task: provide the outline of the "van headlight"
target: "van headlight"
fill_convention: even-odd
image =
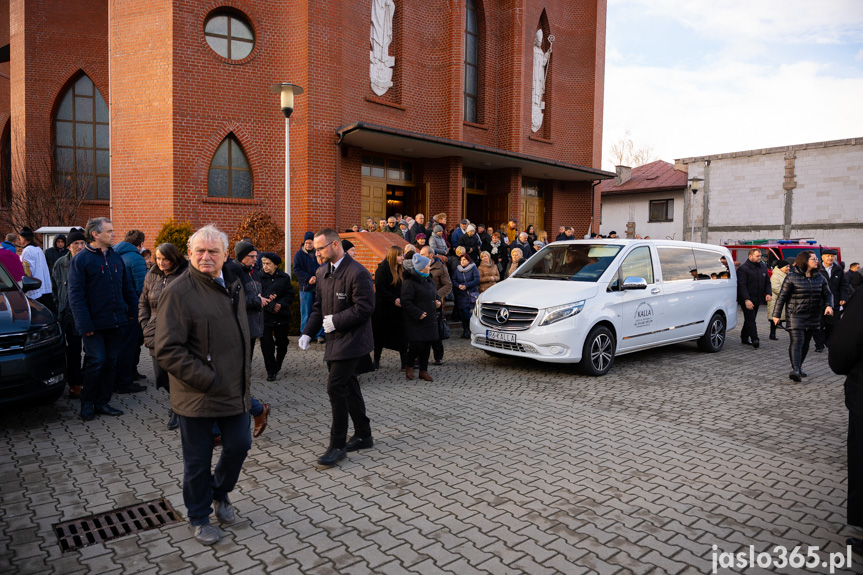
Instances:
[[[478,298],[474,305],[473,312],[474,316],[478,318],[481,316],[481,303],[480,305],[479,300]]]
[[[585,304],[585,299],[577,302],[566,304],[545,309],[543,317],[539,324],[540,326],[549,325],[578,314],[583,308]]]
[[[29,331],[25,341],[25,349],[31,349],[51,344],[60,341],[62,333],[60,328],[59,323],[55,322],[47,326]]]

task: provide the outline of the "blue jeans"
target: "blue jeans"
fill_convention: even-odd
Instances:
[[[110,402],[114,386],[114,380],[119,356],[122,350],[123,340],[126,329],[126,326],[95,331],[91,336],[83,336],[83,345],[85,353],[85,361],[83,371],[83,388],[81,398],[81,403],[90,402],[99,405],[104,405]]]
[[[315,299],[315,291],[308,292],[302,291],[300,293],[300,308],[301,314],[300,327],[300,331],[303,331],[313,307]],[[322,327],[316,336],[317,337],[324,337],[325,333]]]
[[[234,416],[213,418],[205,417],[200,418],[179,416],[184,466],[183,497],[191,526],[205,525],[209,523],[209,516],[212,512],[212,500],[225,501],[236,484],[244,462],[251,447],[251,435],[249,413],[243,413]],[[222,437],[221,441],[222,452],[213,472],[211,470],[214,445],[211,430],[214,424],[218,424]]]

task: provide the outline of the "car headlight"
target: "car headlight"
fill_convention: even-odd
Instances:
[[[480,305],[478,298],[474,305],[473,312],[474,316],[478,318],[481,317],[481,303]]]
[[[32,330],[28,333],[25,342],[25,350],[52,344],[61,340],[61,331],[59,323],[55,322],[47,326]]]
[[[585,299],[577,302],[566,304],[545,309],[543,317],[539,324],[540,326],[549,325],[567,318],[578,314],[583,308],[585,304]]]

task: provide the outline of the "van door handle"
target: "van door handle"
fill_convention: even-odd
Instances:
[[[660,289],[658,288],[653,288],[651,291],[652,294],[656,294],[660,293]]]

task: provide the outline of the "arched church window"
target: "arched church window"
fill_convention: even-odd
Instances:
[[[253,188],[252,175],[247,158],[240,145],[233,134],[229,134],[222,142],[215,152],[210,165],[208,179],[208,196],[213,197],[252,198]]]

